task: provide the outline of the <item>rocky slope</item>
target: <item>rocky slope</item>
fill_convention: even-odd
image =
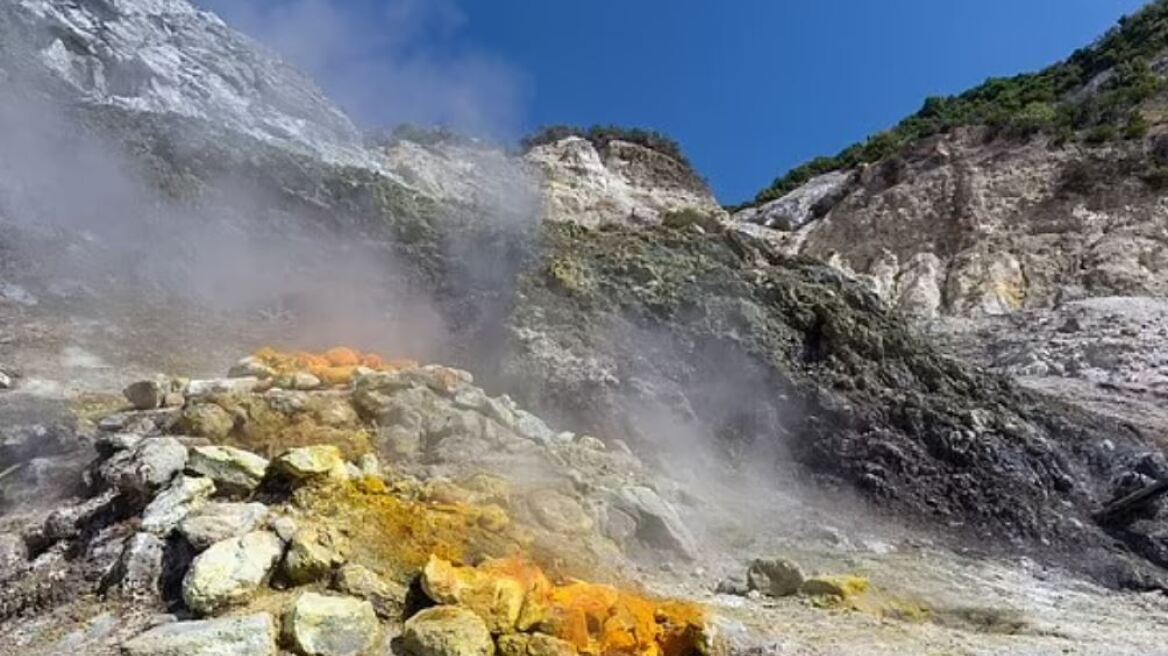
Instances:
[[[678,161],[634,144],[564,139],[515,158],[475,143],[414,140],[359,146],[346,122],[300,78],[207,15],[179,2],[20,2],[0,8],[0,25],[24,35],[0,47],[21,110],[0,119],[58,114],[0,150],[0,388],[0,588],[0,634],[16,653],[300,653],[702,654],[716,644],[751,653],[897,653],[954,648],[1062,653],[1079,645],[1148,651],[1160,643],[1151,626],[1162,604],[1097,588],[1165,589],[1164,522],[1149,514],[1101,524],[1094,515],[1103,504],[1164,473],[1156,437],[1118,417],[1078,409],[951,357],[872,292],[899,284],[899,271],[867,284],[820,261],[854,214],[883,229],[897,202],[960,226],[954,234],[923,218],[898,232],[897,261],[919,259],[903,236],[920,229],[922,272],[913,292],[941,312],[1073,295],[1096,279],[1160,285],[1151,257],[1126,278],[1100,266],[1078,279],[1055,257],[1045,270],[1035,263],[1049,233],[998,219],[1048,201],[1055,215],[1080,202],[1109,217],[1091,241],[1059,222],[1059,248],[1123,249],[1148,238],[1154,218],[1107,199],[1148,192],[1121,167],[1089,189],[1059,182],[1080,158],[1107,155],[1094,173],[1141,154],[1141,146],[1069,147],[1045,159],[1040,141],[1009,152],[967,130],[943,138],[900,165],[822,179],[787,202],[768,228],[722,227],[706,187]],[[1155,309],[1146,307],[1135,337],[1105,353],[1073,338],[1029,359],[1114,383],[1095,363],[1130,372],[1151,390],[1160,382],[1122,348],[1156,342]],[[473,371],[367,358],[347,350],[291,356],[265,350],[217,378],[241,354],[269,342],[307,349],[343,341]],[[69,71],[146,67],[132,91],[68,78],[50,54],[72,43]],[[971,160],[994,175],[958,185],[953,177]],[[1083,304],[1080,326],[1106,325],[1109,310]],[[1023,281],[984,244],[1010,244]],[[834,263],[873,273],[861,256],[840,252]],[[272,132],[272,112],[296,124],[297,131]],[[232,79],[231,93],[188,86]]]

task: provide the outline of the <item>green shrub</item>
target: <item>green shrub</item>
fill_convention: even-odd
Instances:
[[[574,126],[556,125],[543,127],[533,134],[523,137],[520,141],[520,149],[525,153],[538,146],[557,142],[565,138],[574,136],[586,139],[599,149],[605,148],[609,142],[616,140],[634,143],[669,156],[688,168],[692,168],[679,143],[673,139],[656,131],[637,128],[627,128],[611,125],[605,126],[595,125],[587,129]]]
[[[1137,106],[1160,91],[1163,85],[1147,64],[1168,45],[1168,0],[1157,0],[1133,16],[1124,18],[1090,47],[1079,49],[1066,60],[1037,73],[987,80],[984,84],[956,96],[927,98],[919,111],[887,131],[875,135],[862,144],[853,145],[833,157],[821,157],[788,171],[755,197],[755,205],[783,196],[816,175],[875,161],[920,140],[961,126],[980,125],[992,127],[996,135],[1011,138],[1026,138],[1038,133],[1050,134],[1055,142],[1067,142],[1079,135],[1092,143],[1123,137],[1134,138],[1143,135],[1140,121],[1131,119]],[[1110,76],[1097,91],[1084,100],[1071,100],[1071,96],[1110,70]]]

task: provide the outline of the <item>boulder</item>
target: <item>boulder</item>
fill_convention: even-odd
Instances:
[[[291,582],[298,585],[305,584],[323,579],[329,576],[334,569],[345,563],[337,543],[328,533],[312,528],[302,528],[294,534],[284,561],[284,573]]]
[[[187,448],[178,440],[168,437],[144,439],[131,450],[119,452],[98,467],[98,478],[108,485],[124,493],[133,494],[151,494],[171,481],[184,467],[188,458]]]
[[[218,542],[239,537],[255,530],[263,524],[269,512],[267,506],[259,502],[243,503],[212,502],[193,509],[179,525],[179,530],[192,546],[201,551]]]
[[[550,582],[538,570],[518,571],[507,561],[486,561],[477,567],[459,567],[432,555],[423,570],[420,582],[422,590],[431,599],[439,604],[454,605],[470,609],[482,619],[493,634],[528,630],[544,619],[546,614],[546,600],[552,588]]]
[[[153,628],[124,643],[122,647],[123,656],[275,656],[277,652],[276,640],[277,632],[275,623],[268,613],[254,615],[197,621],[167,623]]]
[[[127,541],[111,576],[111,580],[122,594],[132,597],[148,599],[158,596],[161,591],[161,580],[163,572],[166,543],[155,535],[145,532],[138,532]]]
[[[491,634],[483,620],[472,611],[454,606],[437,606],[420,611],[404,623],[402,635],[402,647],[407,656],[493,656],[495,649]]]
[[[797,565],[781,558],[773,559],[757,559],[752,562],[747,571],[747,585],[750,590],[755,590],[765,595],[773,597],[780,597],[789,596],[797,593],[804,582],[803,573]]]
[[[190,403],[182,409],[179,424],[180,428],[186,433],[207,438],[218,441],[227,437],[235,427],[235,418],[226,410],[217,404],[205,402]]]
[[[267,459],[245,450],[227,446],[203,446],[192,449],[187,466],[188,470],[213,480],[221,491],[238,494],[247,494],[254,490],[265,476],[269,463]]]
[[[149,410],[158,408],[162,405],[168,390],[165,386],[154,380],[145,380],[131,383],[123,390],[123,394],[136,410]]]
[[[682,520],[675,509],[650,488],[639,486],[629,486],[621,489],[617,501],[617,505],[635,517],[637,524],[636,536],[652,547],[669,549],[682,556],[691,559],[695,558],[698,552],[697,541]]]
[[[284,543],[274,534],[264,531],[256,531],[238,538],[222,541],[213,545],[194,559],[182,585],[183,598],[189,608],[200,614],[209,614],[225,607],[247,601],[266,580],[284,550]]]
[[[380,618],[390,620],[400,620],[404,609],[408,590],[398,583],[381,578],[370,569],[358,564],[346,564],[337,571],[333,580],[333,587],[343,593],[369,601]]]
[[[348,480],[348,473],[340,449],[333,445],[316,445],[292,449],[279,456],[273,463],[274,470],[296,483],[321,480]]]
[[[205,503],[215,491],[215,484],[210,478],[190,477],[180,474],[143,510],[141,529],[159,536],[165,537],[174,530],[193,509]]]
[[[378,640],[380,625],[372,605],[367,601],[349,597],[323,595],[312,592],[306,592],[299,595],[286,615],[284,622],[284,632],[288,641],[298,653],[308,656],[357,656],[368,653]]]
[[[527,494],[527,504],[536,520],[550,531],[559,534],[587,534],[592,530],[594,522],[577,500],[553,489],[543,489]]]

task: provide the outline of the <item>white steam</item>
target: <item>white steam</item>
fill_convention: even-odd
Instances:
[[[464,132],[501,138],[514,136],[521,120],[527,85],[520,72],[503,60],[487,52],[459,47],[456,39],[466,18],[451,0],[406,0],[341,2],[337,0],[195,0],[199,5],[216,12],[229,24],[270,47],[315,79],[332,99],[362,125],[387,126],[402,123],[446,126]]]

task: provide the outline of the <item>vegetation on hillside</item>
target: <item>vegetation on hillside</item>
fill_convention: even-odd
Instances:
[[[595,125],[586,129],[577,126],[556,125],[544,127],[520,140],[521,151],[526,152],[538,146],[557,142],[565,138],[574,136],[587,139],[598,149],[606,147],[609,142],[617,140],[634,143],[669,156],[688,168],[692,168],[679,143],[670,137],[656,131],[637,128],[628,128],[612,125],[605,126]]]
[[[1136,14],[1122,19],[1092,46],[1075,51],[1067,60],[1039,72],[1007,78],[995,78],[957,96],[927,98],[919,111],[889,130],[870,137],[866,142],[852,145],[833,157],[819,157],[786,173],[757,195],[754,203],[763,203],[783,196],[816,175],[879,160],[918,140],[962,126],[983,125],[994,129],[997,135],[1009,138],[1025,138],[1041,132],[1061,141],[1080,139],[1088,143],[1099,143],[1118,138],[1140,138],[1148,131],[1147,123],[1137,110],[1139,104],[1160,91],[1164,82],[1152,72],[1148,64],[1168,46],[1168,0],[1157,0]]]

